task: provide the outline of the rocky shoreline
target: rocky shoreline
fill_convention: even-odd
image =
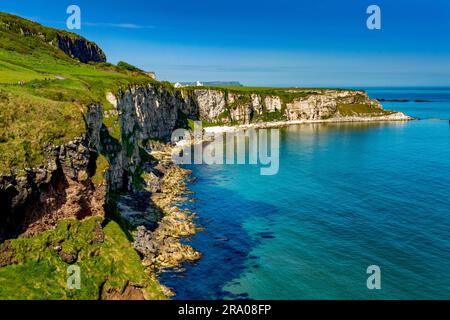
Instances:
[[[148,270],[152,274],[165,271],[167,269],[180,267],[183,262],[188,261],[192,262],[201,258],[201,254],[189,245],[182,243],[182,239],[193,235],[200,229],[196,227],[193,221],[197,216],[187,208],[182,208],[184,203],[188,201],[193,201],[187,196],[192,193],[187,187],[187,182],[190,177],[191,171],[177,166],[171,159],[171,154],[172,150],[169,146],[165,146],[163,151],[156,151],[151,153],[158,161],[157,169],[164,174],[159,180],[158,192],[152,192],[150,201],[153,208],[160,211],[161,217],[157,223],[157,227],[153,230],[142,225],[137,227],[133,235],[134,239],[133,245],[136,251],[141,255],[143,264]],[[174,294],[170,289],[163,286],[167,296],[173,296]],[[146,181],[148,186],[153,186],[155,181]]]
[[[151,178],[145,181],[151,194],[151,205],[161,213],[152,215],[158,218],[157,227],[152,231],[142,225],[136,228],[134,235],[134,249],[139,252],[143,259],[143,264],[153,272],[160,272],[167,269],[180,267],[184,261],[195,261],[201,258],[201,254],[189,245],[181,243],[182,239],[194,235],[198,229],[193,221],[197,215],[186,208],[180,208],[185,201],[192,201],[188,196],[190,192],[186,183],[190,177],[191,171],[181,168],[173,162],[171,157],[174,151],[186,146],[186,141],[181,140],[174,147],[164,145],[151,153],[158,161],[157,170],[163,173],[162,177],[158,178],[152,173]],[[347,117],[318,120],[305,120],[268,122],[231,126],[216,126],[204,128],[203,137],[199,140],[194,138],[191,144],[206,142],[210,140],[210,135],[226,132],[244,130],[252,128],[259,128],[280,127],[299,124],[316,123],[395,121],[408,121],[414,119],[404,114],[399,112],[388,115],[376,117]],[[173,296],[175,294],[166,288],[168,295]]]
[[[0,27],[14,56],[10,62],[20,67],[6,83],[0,102],[5,111],[5,124],[8,128],[2,138],[2,173],[0,177],[0,242],[19,241],[27,259],[52,270],[58,265],[63,273],[50,272],[46,274],[24,268],[21,273],[11,272],[18,281],[1,286],[14,293],[22,283],[43,298],[59,296],[55,279],[66,275],[65,270],[68,264],[89,262],[101,257],[107,266],[94,264],[96,270],[83,273],[84,279],[108,279],[93,286],[90,297],[96,297],[100,291],[100,298],[132,298],[148,284],[154,287],[151,297],[163,297],[156,282],[146,272],[153,274],[168,268],[179,267],[182,262],[198,260],[202,255],[181,239],[194,235],[198,228],[194,225],[195,214],[182,205],[191,199],[186,184],[190,173],[172,162],[172,146],[160,142],[169,141],[177,128],[191,129],[195,120],[210,125],[195,143],[207,143],[208,133],[240,130],[250,128],[277,127],[294,124],[360,121],[403,121],[412,119],[403,114],[383,109],[379,101],[372,99],[362,90],[304,88],[176,87],[167,82],[156,81],[133,66],[105,64],[106,55],[96,44],[74,34],[46,27],[10,14],[0,13]],[[85,236],[101,234],[99,229],[77,232],[79,226],[89,226],[90,219],[99,219],[105,242],[102,252],[90,251],[98,241],[86,245]],[[53,64],[79,68],[79,77],[73,77],[68,68],[48,68],[45,79],[36,78],[35,64],[43,61],[46,68]],[[4,255],[0,257],[0,266],[14,262],[10,247],[4,245]],[[36,260],[31,246],[36,240],[52,261],[39,256]],[[60,237],[55,245],[38,238],[46,232]],[[31,93],[22,78],[25,74],[39,83]],[[43,292],[40,280],[56,292]],[[65,225],[70,219],[75,231],[66,232]],[[31,42],[38,55],[26,50]],[[75,297],[86,298],[81,290]],[[60,81],[71,77],[71,83]],[[31,130],[22,130],[27,123]],[[59,235],[58,226],[64,224]],[[18,84],[9,81],[20,79]],[[79,251],[87,254],[78,256]],[[80,245],[75,251],[74,244]]]

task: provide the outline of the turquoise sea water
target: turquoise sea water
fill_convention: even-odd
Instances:
[[[215,299],[219,298],[274,299],[427,299],[450,298],[450,126],[448,120],[435,120],[450,118],[450,89],[368,89],[371,97],[390,99],[425,99],[434,101],[423,103],[383,103],[384,107],[403,111],[426,120],[397,123],[357,124],[308,124],[288,127],[280,131],[280,171],[275,176],[261,176],[256,165],[198,165],[190,167],[197,181],[189,186],[195,193],[194,209],[198,214],[197,224],[205,229],[188,241],[205,256],[195,264],[184,264],[184,270],[161,273],[160,281],[173,288],[177,299]],[[368,290],[366,286],[368,265],[378,265],[381,269],[381,290]]]

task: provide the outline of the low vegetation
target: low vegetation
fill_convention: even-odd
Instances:
[[[338,113],[342,116],[359,116],[363,115],[372,116],[377,116],[388,115],[394,113],[393,111],[378,108],[371,106],[367,104],[363,104],[359,103],[360,104],[338,104],[337,109]]]
[[[107,298],[109,294],[123,294],[127,286],[133,286],[141,288],[145,297],[149,299],[164,299],[165,297],[157,280],[151,276],[144,269],[139,256],[132,247],[126,234],[115,221],[107,221],[105,227],[101,227],[102,217],[93,217],[83,221],[69,219],[60,221],[55,230],[45,232],[32,238],[19,238],[7,242],[12,259],[16,262],[0,269],[0,299],[96,299]],[[72,264],[80,267],[80,289],[70,289],[67,285],[68,274],[67,269],[71,264],[63,260],[65,256],[73,256],[77,258]]]
[[[106,98],[107,91],[115,93],[131,84],[143,85],[155,82],[141,71],[127,64],[113,65],[109,63],[82,63],[66,55],[53,44],[59,33],[72,37],[80,37],[64,31],[45,27],[30,21],[0,12],[0,103],[0,173],[21,173],[25,168],[34,167],[45,163],[43,149],[50,144],[63,144],[86,132],[84,116],[89,105],[101,103],[104,107],[104,122],[100,138],[118,143],[121,138],[118,113]],[[162,299],[166,297],[154,276],[145,270],[140,258],[133,248],[130,232],[116,211],[107,209],[107,218],[93,217],[80,221],[73,219],[61,220],[54,230],[49,230],[33,237],[8,240],[0,245],[0,299],[94,299],[117,298],[130,293],[128,288],[140,288],[133,291],[149,299]],[[66,282],[68,277],[67,268],[72,264],[81,268],[81,286],[79,290],[68,289]],[[106,155],[99,154],[96,163],[96,174],[91,178],[97,186],[103,183],[105,171],[109,165]]]
[[[144,72],[144,71],[130,64],[123,61],[121,61],[117,63],[117,66],[130,71],[135,72]]]
[[[94,63],[84,64],[68,56],[49,42],[56,37],[56,30],[13,16],[0,13],[0,94],[0,164],[1,169],[18,170],[41,164],[43,160],[42,149],[51,142],[57,144],[64,143],[83,133],[85,129],[83,114],[89,104],[101,103],[107,111],[113,108],[105,97],[105,92],[117,92],[119,88],[126,87],[131,83],[136,84],[150,83],[154,81],[137,69],[124,64],[117,66],[107,63]],[[107,118],[106,124],[111,126],[111,132],[118,138],[118,121],[112,116]],[[30,35],[19,35],[21,30],[30,30]],[[61,31],[57,31],[75,37],[77,35]]]

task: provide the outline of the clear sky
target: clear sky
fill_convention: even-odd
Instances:
[[[1,0],[0,11],[13,13],[53,27],[66,28],[66,8],[72,4],[80,5],[81,10],[82,28],[76,32],[97,43],[104,49],[110,62],[126,61],[146,70],[156,71],[158,78],[171,81],[227,81],[236,80],[246,85],[309,86],[450,86],[450,0],[271,0],[182,0],[108,0]],[[366,9],[371,3],[381,7],[382,30],[368,30],[366,26]]]

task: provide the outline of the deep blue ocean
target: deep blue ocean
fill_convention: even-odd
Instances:
[[[259,167],[254,165],[197,165],[189,166],[197,180],[189,186],[195,192],[193,208],[198,214],[197,225],[206,229],[185,241],[203,253],[203,258],[194,264],[185,263],[183,269],[162,273],[159,280],[177,293],[175,299],[431,299],[450,299],[450,123],[450,88],[367,88],[371,98],[432,100],[432,102],[383,102],[384,108],[402,111],[421,120],[406,122],[362,124],[307,124],[288,127],[280,130],[280,168],[278,174],[271,176],[260,176]],[[366,285],[367,276],[366,270],[369,265],[378,265],[381,270],[381,290],[369,290]]]

